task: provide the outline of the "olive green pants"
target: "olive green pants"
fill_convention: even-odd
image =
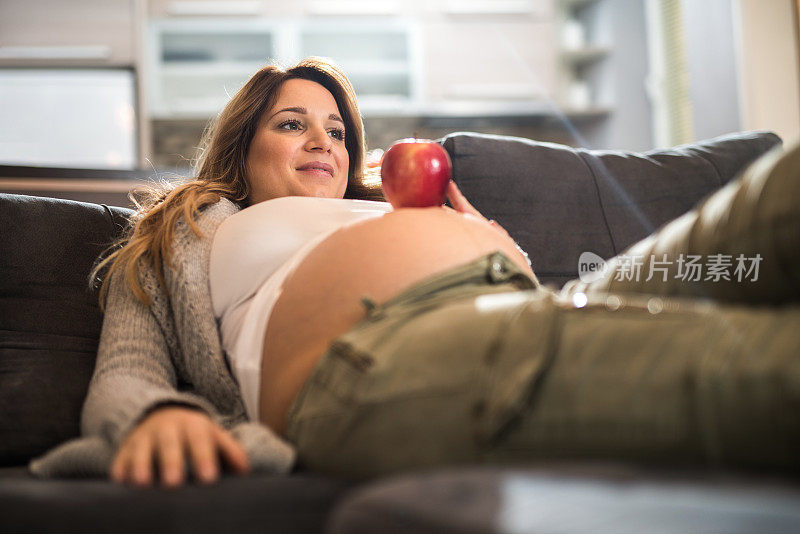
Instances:
[[[694,298],[644,295],[633,290],[619,293],[568,290],[560,294],[538,287],[499,252],[432,277],[379,306],[367,300],[368,317],[332,344],[307,381],[289,413],[287,436],[297,446],[300,463],[319,472],[358,478],[452,464],[586,458],[798,470],[800,462],[800,300],[792,283],[800,269],[800,243],[790,231],[767,232],[760,226],[764,266],[780,259],[783,278],[764,281],[769,303],[782,287],[792,295],[782,307],[753,306],[753,291],[730,284],[725,304]],[[797,148],[763,168],[740,181],[738,188],[749,188],[749,199],[723,209],[772,212],[768,190],[796,196],[800,190]],[[798,174],[789,180],[774,169],[786,169],[785,157],[794,158],[788,167]],[[800,228],[800,211],[795,207],[788,221]],[[677,251],[692,252],[696,245],[684,243]],[[782,191],[773,185],[784,178],[789,185]],[[713,238],[732,246],[725,236],[715,232]],[[739,290],[748,306],[736,303]],[[698,232],[708,217],[697,219]]]

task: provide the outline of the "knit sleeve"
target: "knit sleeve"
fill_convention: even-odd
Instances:
[[[115,447],[146,413],[159,405],[174,403],[198,408],[214,416],[216,411],[209,402],[197,395],[177,391],[178,376],[171,357],[168,338],[170,334],[156,318],[151,309],[136,298],[125,282],[124,277],[116,273],[109,281],[109,290],[95,369],[83,408],[81,424],[84,436],[102,436]],[[154,305],[168,306],[162,292],[162,302]]]

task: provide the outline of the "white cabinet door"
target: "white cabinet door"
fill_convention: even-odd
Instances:
[[[347,74],[357,93],[362,113],[374,113],[397,112],[410,109],[418,103],[421,92],[418,73],[420,60],[417,42],[417,24],[407,19],[399,19],[391,21],[367,22],[352,19],[347,21],[314,21],[303,24],[298,37],[297,59],[310,56],[322,56],[332,58]]]
[[[149,75],[150,116],[160,118],[198,118],[209,117],[223,108],[229,99],[259,68],[280,56],[280,40],[281,28],[265,19],[233,19],[205,20],[197,18],[170,18],[150,21],[149,29],[147,71]]]
[[[425,72],[427,98],[432,101],[450,100],[511,102],[534,101],[551,98],[556,91],[556,50],[553,22],[532,20],[514,21],[505,20],[499,21],[472,20],[458,21],[443,19],[426,24],[425,30],[426,57]]]
[[[407,20],[368,22],[358,19],[233,18],[213,20],[174,17],[150,21],[149,29],[147,71],[150,76],[150,116],[163,119],[186,118],[206,118],[219,111],[244,82],[262,66],[276,60],[288,66],[305,57],[315,55],[331,58],[346,71],[358,94],[362,112],[368,113],[404,111],[415,105],[421,92],[418,76],[420,60],[416,37],[416,25]]]
[[[1,0],[0,5],[0,65],[42,64],[133,65],[133,19],[134,0]]]
[[[134,168],[136,161],[136,132],[134,114],[134,77],[131,70],[98,68],[76,69],[55,68],[51,69],[0,69],[0,142],[0,164],[93,168]]]

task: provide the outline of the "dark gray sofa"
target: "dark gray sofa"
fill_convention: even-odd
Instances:
[[[256,474],[243,478],[226,476],[213,488],[189,486],[176,491],[128,489],[102,480],[36,480],[24,469],[27,461],[77,433],[80,409],[92,371],[102,317],[86,278],[93,260],[121,230],[128,209],[38,197],[0,194],[0,530],[20,532],[321,532],[678,532],[800,532],[800,485],[779,473],[742,473],[719,466],[714,470],[690,466],[644,466],[627,463],[534,463],[503,467],[467,466],[356,483],[322,477],[300,470],[288,476]],[[698,144],[642,154],[584,150],[514,138],[463,133],[449,135],[441,141],[452,157],[455,178],[464,193],[483,214],[500,222],[528,253],[542,282],[558,286],[577,275],[579,254],[589,250],[607,259],[685,211],[781,141],[773,133],[753,132],[726,136]]]

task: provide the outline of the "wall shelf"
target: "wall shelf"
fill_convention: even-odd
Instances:
[[[587,8],[601,4],[604,0],[557,0],[556,4],[557,14],[556,19],[560,27],[562,45],[559,51],[559,84],[558,99],[567,118],[577,121],[595,121],[608,119],[613,114],[613,104],[606,101],[600,101],[598,82],[598,72],[604,68],[604,60],[614,52],[610,47],[594,42],[598,21],[597,10]]]
[[[563,49],[560,54],[562,61],[574,67],[581,67],[601,60],[608,56],[611,52],[610,48],[604,47],[590,46],[585,48],[575,49]]]
[[[613,111],[613,109],[609,107],[590,107],[585,109],[571,108],[562,108],[562,114],[571,120],[575,120],[579,121],[583,120],[606,119]]]
[[[576,11],[591,4],[596,2],[598,0],[557,0],[557,4],[562,10],[569,11]]]

